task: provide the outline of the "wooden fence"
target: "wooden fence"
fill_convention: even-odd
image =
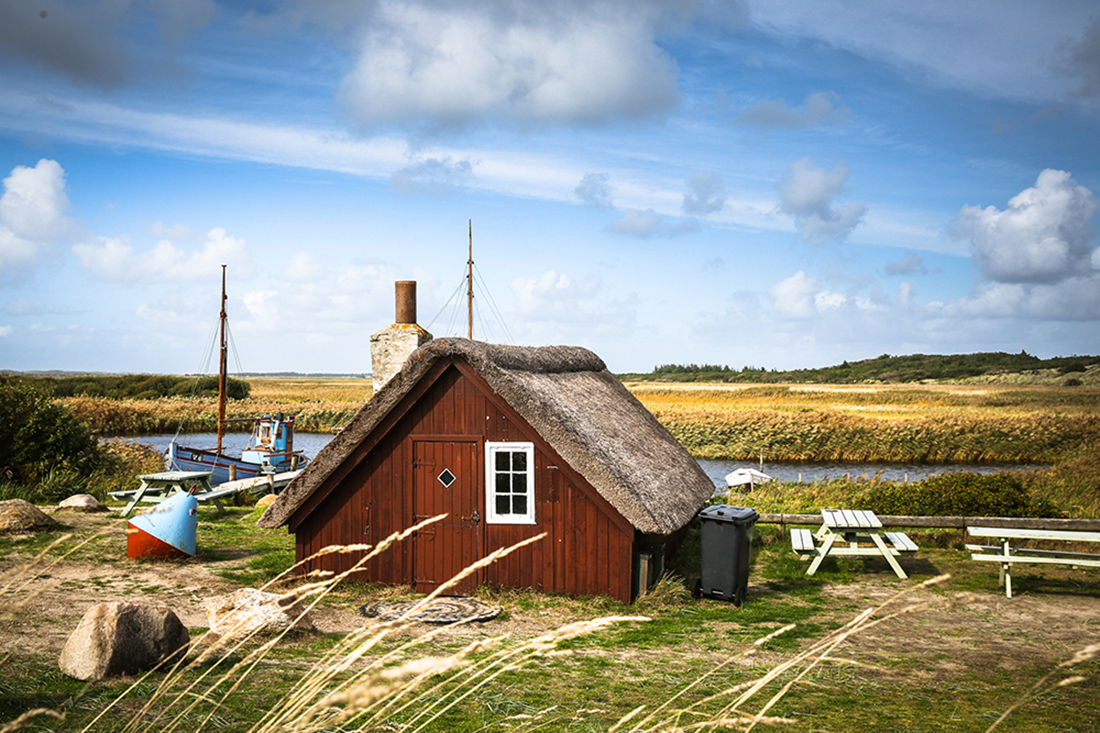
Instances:
[[[887,527],[934,528],[965,528],[969,526],[999,527],[1004,528],[1100,531],[1100,519],[1035,518],[976,517],[954,516],[932,516],[878,515],[878,519]],[[822,525],[822,517],[820,513],[810,514],[789,514],[761,513],[756,523],[767,523],[785,525]]]

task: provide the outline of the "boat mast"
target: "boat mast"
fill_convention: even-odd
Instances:
[[[220,346],[219,367],[218,400],[217,453],[221,455],[223,446],[223,438],[225,431],[226,405],[227,395],[227,340],[226,325],[227,321],[226,304],[227,299],[226,292],[226,267],[223,263],[220,317]]]
[[[469,220],[469,237],[467,285],[468,319],[468,339],[473,340],[473,274],[472,243],[472,220]]]

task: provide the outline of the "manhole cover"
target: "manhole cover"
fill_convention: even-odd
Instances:
[[[408,616],[408,620],[428,623],[445,624],[475,621],[488,621],[500,614],[502,608],[469,598],[456,598],[449,597],[435,599],[431,604]],[[418,601],[400,602],[384,602],[361,606],[359,610],[360,615],[385,621],[395,620],[403,617]]]

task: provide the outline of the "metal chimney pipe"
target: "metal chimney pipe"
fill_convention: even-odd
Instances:
[[[417,319],[416,288],[416,281],[395,281],[396,312],[395,323],[400,324],[415,324]]]

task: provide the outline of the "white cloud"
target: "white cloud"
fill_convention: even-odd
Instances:
[[[698,223],[692,219],[678,221],[670,224],[666,218],[650,208],[645,210],[630,209],[624,212],[623,216],[611,222],[610,227],[611,231],[644,239],[655,237],[668,238],[696,231],[699,227]]]
[[[10,325],[6,325],[4,326],[0,326],[0,338],[9,336],[13,331],[13,327]]]
[[[726,198],[724,181],[721,177],[714,174],[701,173],[691,176],[686,182],[689,190],[684,196],[682,207],[684,213],[693,216],[703,216],[720,211],[725,206]]]
[[[79,227],[66,213],[71,204],[66,193],[65,171],[55,160],[41,159],[34,168],[17,165],[4,181],[4,193],[0,200],[0,274],[9,274],[13,269],[32,266],[57,242],[69,240],[77,234]]]
[[[843,240],[861,223],[867,210],[865,205],[857,203],[834,207],[833,198],[842,192],[849,173],[846,161],[839,161],[830,172],[816,166],[810,158],[804,158],[791,164],[778,186],[780,194],[782,211],[792,215],[802,238],[812,244],[821,244],[826,239]]]
[[[400,194],[406,196],[415,193],[422,193],[439,196],[447,195],[466,185],[473,176],[472,164],[467,159],[454,162],[448,157],[443,158],[433,158],[417,161],[391,175],[389,185]]]
[[[984,209],[965,205],[958,217],[957,232],[971,239],[972,258],[987,278],[996,282],[1015,283],[1052,283],[1093,270],[1095,253],[1089,243],[1096,233],[1091,221],[1099,206],[1091,191],[1075,182],[1067,172],[1048,169],[1039,174],[1036,185],[1011,198],[1004,212],[991,205]]]
[[[523,123],[593,124],[623,117],[637,118],[668,110],[677,102],[676,64],[653,40],[663,10],[654,3],[625,3],[608,0],[591,3],[493,3],[447,4],[394,0],[381,0],[374,21],[367,25],[357,66],[341,83],[340,98],[350,117],[369,127],[390,124],[435,127],[464,126],[494,115]]]
[[[611,195],[610,178],[609,173],[586,173],[574,191],[578,199],[586,206],[609,209],[613,207]]]
[[[1084,36],[1097,11],[1094,2],[1060,2],[1055,13],[1046,4],[995,0],[969,0],[964,4],[951,0],[929,0],[917,3],[906,0],[851,0],[829,4],[825,13],[819,0],[786,0],[782,3],[753,1],[750,5],[754,24],[777,33],[810,39],[874,60],[889,63],[902,73],[918,78],[923,83],[976,92],[982,95],[1041,102],[1062,101],[1073,95],[1083,73],[1078,64],[1093,61],[1094,42]],[[1070,69],[1077,76],[1061,76],[1055,60],[1063,53],[1075,53]],[[1071,46],[1076,39],[1082,39],[1076,47]]]
[[[322,279],[324,270],[320,263],[309,252],[299,251],[292,255],[281,275],[283,279],[295,282],[316,282]]]
[[[806,275],[804,271],[800,270],[790,277],[773,284],[766,289],[767,294],[771,296],[773,309],[779,314],[788,318],[801,319],[809,318],[816,313],[814,298],[817,287],[817,280]]]
[[[247,278],[255,271],[245,241],[228,235],[224,229],[216,228],[207,233],[202,249],[189,252],[178,248],[169,240],[160,240],[151,250],[137,253],[125,238],[97,238],[97,244],[80,244],[73,247],[82,267],[88,270],[99,279],[110,282],[205,281],[220,274],[222,264],[230,265],[236,277]]]
[[[834,106],[835,94],[831,92],[817,92],[808,95],[804,100],[801,109],[792,108],[785,99],[763,100],[743,110],[736,118],[739,123],[760,127],[804,128],[826,123],[841,124],[845,123],[854,115],[849,108]]]
[[[589,276],[580,282],[575,282],[566,274],[548,270],[538,278],[516,278],[511,285],[519,312],[525,316],[545,317],[552,313],[575,312],[580,300],[591,298],[597,294],[600,288],[599,280],[594,276]]]
[[[917,253],[910,251],[906,251],[905,255],[900,261],[888,263],[885,268],[886,275],[927,274],[928,271],[924,264],[923,259]]]
[[[158,239],[166,239],[176,241],[189,239],[193,234],[192,229],[182,224],[166,225],[162,222],[158,221],[149,226],[149,233],[154,237]]]

